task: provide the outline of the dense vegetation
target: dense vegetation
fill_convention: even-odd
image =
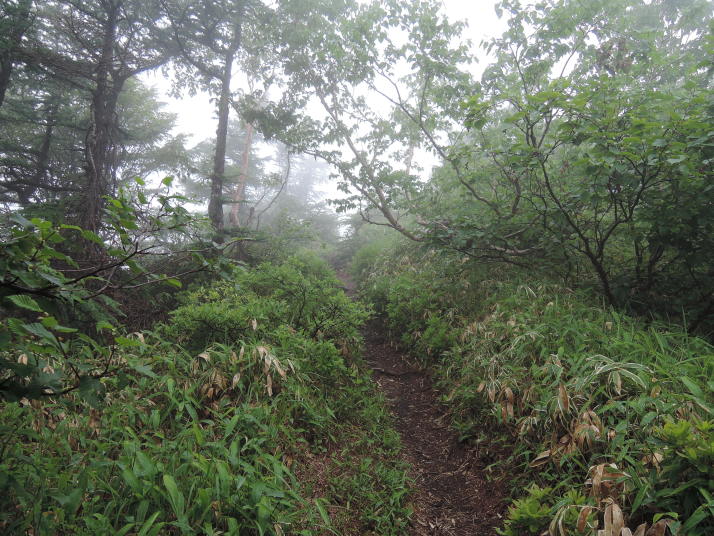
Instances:
[[[113,361],[121,367],[101,382],[101,400],[87,407],[86,397],[70,395],[55,400],[7,405],[2,414],[3,443],[0,524],[6,533],[65,534],[284,534],[312,534],[332,529],[344,534],[396,534],[406,521],[404,469],[395,458],[399,442],[380,401],[360,365],[358,326],[367,313],[344,296],[324,262],[312,257],[290,259],[281,265],[265,264],[235,275],[230,281],[202,287],[181,298],[187,303],[170,313],[170,321],[151,331],[113,337],[116,345]],[[45,371],[62,365],[36,350],[19,359],[24,365],[41,367]],[[350,513],[329,513],[330,505],[346,505]]]
[[[462,258],[415,252],[403,246],[391,254],[371,255],[367,246],[353,267],[361,279],[363,291],[386,320],[391,335],[433,369],[462,438],[476,444],[495,461],[518,470],[520,477],[511,483],[516,497],[504,529],[505,535],[538,534],[550,528],[551,533],[589,534],[601,517],[616,516],[619,527],[658,523],[662,532],[666,523],[674,534],[707,535],[714,527],[714,516],[711,511],[714,428],[710,419],[714,406],[714,347],[704,340],[688,335],[683,329],[658,323],[648,325],[604,307],[590,296],[550,283],[538,282],[515,270],[495,275],[464,263]],[[499,448],[490,438],[494,426],[509,453],[499,461]]]
[[[493,3],[507,30],[474,48],[465,29],[437,0],[44,0],[0,0],[0,532],[11,534],[405,534],[409,529],[409,489],[396,431],[360,357],[362,326],[373,308],[393,338],[435,376],[460,438],[493,464],[494,479],[508,466],[512,499],[502,534],[697,536],[714,532],[714,98],[714,9],[708,0],[502,0]],[[176,96],[203,94],[215,106],[216,136],[203,140],[176,132],[177,122],[148,83],[153,73]],[[328,263],[350,267],[369,306],[346,297]],[[341,194],[328,205],[315,190],[330,179]]]

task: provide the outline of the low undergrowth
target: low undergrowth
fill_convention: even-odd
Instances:
[[[234,278],[184,294],[183,305],[171,314],[171,320],[151,331],[116,337],[121,342],[114,361],[123,365],[102,380],[101,395],[91,405],[76,392],[60,397],[4,403],[0,406],[0,531],[4,534],[108,534],[127,535],[188,534],[306,534],[400,534],[407,523],[405,468],[397,459],[399,444],[381,400],[361,368],[359,327],[368,313],[345,296],[325,263],[312,258],[293,258],[281,265],[263,264]]]
[[[361,290],[385,319],[392,336],[432,368],[453,415],[453,422],[464,440],[480,442],[497,430],[513,453],[504,461],[520,475],[513,482],[514,500],[501,533],[508,536],[528,534],[623,536],[631,534],[704,536],[714,531],[714,346],[672,325],[650,324],[604,308],[586,295],[502,270],[495,276],[458,260],[410,254],[377,259],[370,272],[361,263]]]

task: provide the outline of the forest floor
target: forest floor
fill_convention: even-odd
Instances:
[[[411,534],[415,536],[457,536],[496,535],[495,528],[502,525],[502,518],[505,508],[505,486],[497,480],[486,479],[485,464],[476,451],[459,441],[456,433],[448,424],[449,416],[446,408],[440,401],[428,372],[417,366],[390,344],[376,319],[366,325],[363,331],[365,339],[364,357],[374,371],[374,379],[389,401],[395,420],[395,426],[401,437],[404,456],[409,465],[414,488],[412,502],[414,509]],[[347,274],[340,274],[349,295],[354,295],[352,282]]]

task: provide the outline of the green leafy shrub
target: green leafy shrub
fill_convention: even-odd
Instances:
[[[19,213],[11,215],[9,225],[1,230],[3,240],[0,252],[0,400],[34,399],[76,391],[88,399],[96,399],[103,389],[100,380],[120,368],[114,359],[118,350],[128,343],[118,320],[122,313],[109,291],[118,292],[126,286],[141,286],[160,283],[180,288],[181,282],[174,277],[150,270],[142,260],[160,246],[156,240],[169,226],[178,236],[195,226],[194,218],[180,205],[184,198],[169,194],[170,179],[164,179],[162,188],[154,200],[155,206],[150,208],[139,179],[134,194],[123,190],[118,198],[107,198],[105,238],[92,231],[74,225],[58,224],[36,217],[29,220]],[[228,271],[232,265],[221,261],[211,262],[198,252],[190,252],[194,273],[213,267]],[[80,264],[72,255],[73,250],[86,248],[96,256]]]
[[[504,524],[504,530],[498,530],[498,533],[504,536],[520,536],[526,534],[541,534],[548,526],[553,513],[550,494],[552,490],[549,488],[540,488],[535,485],[533,485],[526,490],[528,494],[525,497],[515,500],[508,510],[508,517]]]
[[[659,509],[677,512],[683,521],[681,528],[683,534],[697,536],[709,533],[714,521],[714,422],[708,421],[680,420],[667,422],[657,431],[660,442],[660,471],[653,483],[653,489],[648,489],[642,500],[643,505],[655,506]]]
[[[184,297],[188,304],[179,308],[172,313],[172,322],[163,329],[165,334],[194,350],[199,350],[212,342],[232,343],[254,331],[265,334],[265,329],[277,325],[288,325],[309,337],[333,340],[346,351],[347,347],[356,345],[360,339],[358,327],[367,317],[367,313],[347,297],[339,287],[339,283],[323,261],[293,257],[280,265],[264,263],[252,270],[238,274],[234,280],[198,290]]]

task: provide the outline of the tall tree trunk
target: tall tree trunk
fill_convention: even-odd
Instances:
[[[233,57],[233,53],[227,53],[225,59],[226,63],[221,84],[221,91],[218,104],[218,123],[213,168],[211,176],[211,191],[208,209],[208,214],[214,230],[220,235],[224,229],[223,218],[223,187],[225,172],[225,161],[230,98],[230,86]]]
[[[217,235],[217,241],[221,243],[224,226],[223,219],[223,187],[225,172],[225,161],[229,114],[230,108],[232,68],[235,56],[240,46],[242,22],[239,18],[236,23],[232,41],[226,51],[224,58],[224,68],[221,80],[221,89],[218,104],[218,122],[213,170],[211,177],[211,193],[208,208],[208,216]],[[241,11],[238,17],[243,16]]]
[[[241,162],[239,181],[234,190],[232,198],[233,203],[229,217],[231,226],[236,227],[240,227],[240,221],[241,205],[245,200],[245,192],[248,174],[250,152],[252,147],[252,143],[254,131],[253,125],[248,123],[245,129],[245,139]]]
[[[13,59],[11,53],[3,53],[0,57],[0,106],[2,106],[7,89],[9,86],[13,65]]]
[[[87,186],[85,194],[85,211],[82,218],[82,223],[85,228],[96,231],[101,223],[101,212],[103,205],[103,196],[108,193],[108,185],[114,163],[113,154],[114,150],[113,135],[117,124],[116,111],[118,98],[126,78],[116,76],[113,67],[119,9],[122,0],[118,2],[108,2],[102,47],[101,57],[96,69],[96,85],[92,95],[90,127],[87,132],[85,150]]]
[[[14,58],[16,50],[21,43],[22,38],[25,32],[31,24],[30,12],[32,0],[20,0],[14,10],[14,16],[9,17],[9,32],[5,37],[7,44],[2,50],[0,47],[0,106],[2,106],[7,90],[9,86],[14,65]]]
[[[50,152],[54,131],[55,122],[57,118],[58,107],[57,102],[50,102],[48,106],[45,129],[42,142],[38,150],[36,167],[32,177],[33,188],[38,189],[42,188],[42,184],[43,180],[47,174],[49,167]]]

